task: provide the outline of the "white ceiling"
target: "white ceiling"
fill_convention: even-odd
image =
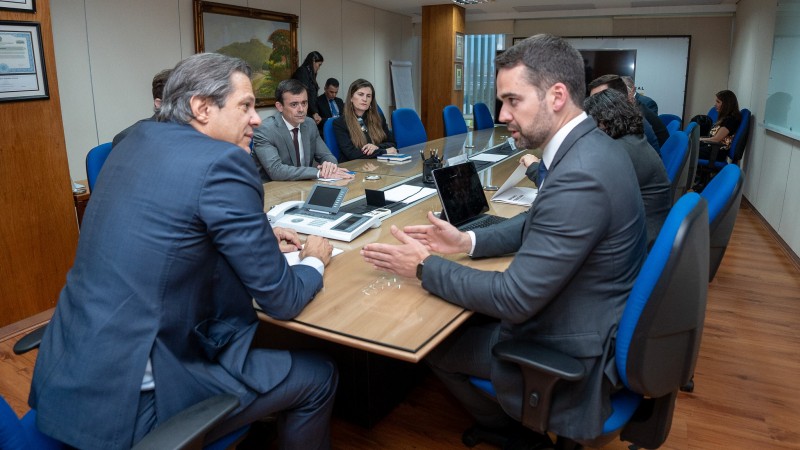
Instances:
[[[645,15],[676,15],[731,14],[735,12],[737,0],[490,0],[486,3],[465,6],[467,21],[547,18],[562,17],[591,17]],[[420,21],[422,6],[441,4],[449,4],[448,0],[353,0],[359,3],[412,17],[414,22]]]

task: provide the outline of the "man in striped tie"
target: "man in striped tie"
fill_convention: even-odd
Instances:
[[[325,84],[324,93],[317,98],[317,109],[322,119],[318,124],[318,126],[321,136],[323,132],[325,122],[330,118],[334,118],[339,116],[344,106],[343,100],[337,97],[339,89],[339,81],[334,78],[328,78]]]

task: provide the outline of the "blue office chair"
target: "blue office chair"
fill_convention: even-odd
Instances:
[[[727,151],[727,158],[723,161],[717,161],[717,155],[722,145],[711,143],[711,153],[708,159],[699,159],[697,165],[697,169],[700,174],[700,181],[696,188],[699,193],[713,176],[728,164],[733,164],[738,165],[745,152],[750,129],[751,113],[747,108],[741,110],[741,121],[732,141]]]
[[[220,438],[204,447],[203,442],[207,433],[223,421],[239,404],[238,398],[231,394],[218,394],[187,408],[158,426],[133,447],[133,450],[158,449],[188,449],[221,450],[226,449],[244,437],[250,427],[245,426]],[[66,450],[67,446],[60,442],[41,433],[36,426],[36,410],[31,409],[19,420],[4,398],[0,397],[0,450]],[[38,347],[46,329],[46,325],[37,329],[20,339],[13,348],[15,354],[22,354]]]
[[[709,282],[712,281],[721,263],[732,233],[740,205],[744,180],[743,172],[737,165],[729,164],[722,169],[708,184],[700,195],[707,201],[708,207],[710,242],[709,275]]]
[[[392,114],[392,121],[396,144],[398,149],[427,141],[427,135],[424,126],[421,121],[415,110],[408,108],[398,108]]]
[[[712,106],[709,110],[707,114],[707,116],[711,119],[712,123],[715,123],[718,119],[718,111],[717,111],[715,106]]]
[[[335,158],[338,160],[340,155],[340,149],[333,128],[333,118],[329,118],[325,123],[323,127],[323,138],[327,146]]]
[[[453,105],[448,105],[443,110],[443,120],[446,137],[460,134],[464,134],[469,131],[467,127],[466,122],[459,108]]]
[[[86,171],[90,191],[94,190],[94,186],[101,169],[109,155],[112,148],[112,142],[108,142],[98,145],[90,150],[86,157]]]
[[[675,132],[680,131],[680,121],[674,120],[666,124],[666,128],[669,134],[671,134]]]
[[[682,125],[682,119],[680,116],[673,114],[659,114],[658,116],[659,118],[665,126],[668,126],[671,122],[676,121],[678,122],[678,127],[679,129]]]
[[[474,130],[478,130],[492,128],[494,127],[494,120],[492,114],[489,109],[487,105],[481,102],[473,104]]]
[[[683,193],[688,192],[693,186],[697,168],[700,140],[700,126],[695,122],[690,122],[684,130],[689,140],[689,154],[687,162],[688,168],[686,182],[682,189]]]
[[[689,147],[688,136],[683,133],[672,133],[661,148],[662,160],[666,169],[667,174],[670,181],[670,194],[673,199],[673,204],[682,195],[682,189],[678,189],[678,186],[685,186],[688,173],[688,164]]]
[[[697,193],[689,193],[680,199],[672,208],[632,288],[619,324],[615,344],[615,364],[624,388],[611,395],[612,414],[605,420],[601,436],[577,442],[567,437],[559,437],[555,448],[573,448],[578,445],[599,447],[613,440],[615,436],[644,448],[658,448],[668,437],[678,391],[691,379],[699,350],[707,299],[708,253],[708,215],[705,201]],[[583,364],[572,357],[549,348],[522,341],[506,340],[493,346],[493,357],[520,366],[525,384],[520,396],[531,401],[523,401],[522,424],[539,433],[547,433],[553,389],[561,382],[561,389],[568,389],[568,383],[585,377]],[[486,430],[473,428],[464,433],[462,440],[468,446],[473,446],[488,436]],[[486,380],[471,378],[474,386],[494,397],[494,387]],[[502,437],[496,436],[491,441],[502,444]]]

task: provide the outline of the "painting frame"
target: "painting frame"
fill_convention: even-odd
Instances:
[[[209,51],[242,58],[251,66],[253,72],[251,78],[256,99],[256,107],[270,107],[275,105],[274,91],[279,81],[290,78],[298,66],[298,58],[297,33],[299,17],[295,15],[198,0],[193,0],[195,37],[195,51],[199,53]],[[248,35],[251,40],[230,40],[230,36],[237,36],[241,39],[246,39]],[[263,35],[263,39],[251,37]],[[273,30],[267,35],[266,30]]]
[[[455,33],[454,56],[454,62],[464,62],[465,46],[465,37],[463,33],[457,32]]]
[[[35,0],[0,0],[0,10],[5,10],[20,11],[29,12],[33,13],[36,12],[36,7]]]
[[[458,62],[454,64],[454,91],[463,91],[464,71],[464,64]]]
[[[0,102],[30,100],[49,99],[49,89],[45,65],[41,26],[39,22],[17,21],[0,21]],[[19,57],[24,54],[28,57]]]

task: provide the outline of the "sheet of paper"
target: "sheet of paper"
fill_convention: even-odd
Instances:
[[[494,154],[480,153],[482,154],[475,155],[470,157],[470,160],[477,161],[481,161],[488,162],[492,163],[500,161],[507,157],[507,155],[498,154]]]
[[[396,202],[411,203],[420,199],[427,197],[436,193],[436,190],[432,188],[406,185],[401,185],[389,190],[384,191],[386,202]]]
[[[299,255],[300,251],[293,251],[295,252],[283,253],[289,265],[294,265],[300,262]],[[334,247],[332,253],[332,258],[342,253],[343,250]]]
[[[538,193],[537,189],[526,187],[516,187],[516,184],[526,177],[526,167],[520,164],[493,196],[491,200],[495,202],[507,203],[521,205],[531,205],[535,199]]]

